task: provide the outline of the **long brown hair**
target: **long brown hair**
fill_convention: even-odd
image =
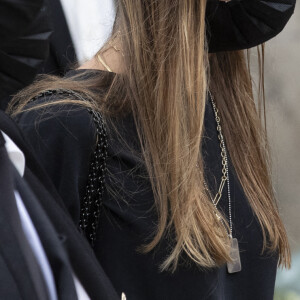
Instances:
[[[204,175],[196,165],[203,171],[203,161],[201,147],[204,125],[205,101],[208,89],[214,94],[222,119],[223,131],[230,156],[244,191],[261,226],[264,240],[263,251],[279,252],[279,264],[290,266],[290,252],[285,230],[278,212],[270,178],[270,163],[267,139],[260,115],[254,101],[251,78],[249,71],[245,51],[239,51],[213,54],[208,59],[205,31],[205,20],[206,0],[118,0],[117,5],[117,19],[114,32],[120,31],[124,56],[125,74],[116,74],[107,93],[99,95],[96,90],[101,90],[101,81],[60,78],[50,77],[38,81],[33,85],[16,96],[14,102],[20,105],[11,112],[16,114],[24,110],[27,103],[33,96],[48,89],[72,89],[95,100],[94,105],[107,117],[112,113],[117,113],[128,107],[133,114],[136,123],[143,154],[151,182],[159,218],[157,229],[150,243],[142,247],[143,251],[151,251],[161,239],[175,233],[176,241],[174,248],[160,268],[175,270],[180,257],[183,252],[201,267],[211,267],[218,266],[230,259],[228,249],[229,242],[226,231],[220,224],[215,215],[215,209],[204,189]],[[64,104],[73,100],[63,100]]]

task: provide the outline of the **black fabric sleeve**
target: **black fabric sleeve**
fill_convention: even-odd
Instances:
[[[86,108],[81,107],[74,105],[54,105],[47,108],[24,112],[17,117],[17,121],[26,138],[33,147],[40,162],[48,174],[58,191],[65,204],[65,205],[76,225],[78,225],[80,216],[80,202],[83,198],[85,194],[89,171],[90,161],[92,158],[96,144],[96,129],[91,115]],[[39,100],[34,103],[39,104],[43,101],[48,101],[47,99]]]
[[[232,0],[228,2],[224,2],[217,0],[208,0],[206,16],[207,18],[207,34],[208,38],[209,52],[229,51],[247,49],[263,43],[280,33],[294,12],[296,0]]]

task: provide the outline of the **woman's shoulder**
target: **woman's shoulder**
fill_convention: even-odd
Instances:
[[[30,137],[35,137],[47,141],[55,139],[58,142],[64,140],[74,143],[94,146],[95,142],[96,130],[92,113],[88,106],[83,104],[84,99],[79,99],[68,92],[47,91],[49,92],[41,94],[28,103],[23,111],[16,116],[16,120],[24,133]]]
[[[37,95],[22,108],[18,107],[22,112],[17,114],[15,119],[26,136],[33,141],[37,139],[41,142],[55,141],[57,143],[63,140],[65,141],[64,145],[77,143],[76,145],[95,148],[97,133],[97,129],[101,120],[101,112],[99,112],[95,103],[98,99],[90,99],[106,93],[105,92],[114,78],[114,74],[98,70],[93,70],[84,69],[80,70],[72,70],[67,73],[59,84],[65,88],[50,89]],[[71,86],[76,87],[73,89],[67,89],[66,86]]]

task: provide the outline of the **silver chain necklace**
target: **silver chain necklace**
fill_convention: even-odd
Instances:
[[[221,183],[219,187],[219,190],[214,198],[212,198],[207,185],[205,181],[204,182],[205,187],[208,192],[213,204],[217,212],[218,210],[217,206],[221,198],[223,189],[226,181],[227,183],[228,209],[229,211],[229,228],[230,232],[228,234],[231,243],[230,248],[230,253],[231,261],[227,263],[227,269],[229,273],[235,273],[241,271],[241,262],[239,249],[238,242],[237,238],[233,238],[233,233],[232,210],[232,206],[230,188],[230,183],[228,161],[228,157],[224,139],[222,132],[222,129],[220,123],[220,118],[218,114],[218,110],[216,104],[212,95],[209,90],[209,94],[214,112],[217,125],[218,137],[220,143],[222,162],[222,174]],[[222,220],[217,213],[218,220],[219,218],[226,230],[225,225]]]

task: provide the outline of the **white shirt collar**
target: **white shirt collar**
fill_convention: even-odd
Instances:
[[[19,173],[21,177],[23,177],[25,170],[25,157],[23,153],[11,139],[2,131],[1,131],[5,140],[5,146],[8,153],[9,157],[11,161],[14,165]]]

